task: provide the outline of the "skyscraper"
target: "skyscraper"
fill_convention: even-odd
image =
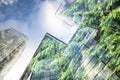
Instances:
[[[35,54],[32,59],[28,67],[23,75],[24,76],[20,79],[22,80],[26,80],[28,78],[32,79],[30,80],[41,79],[41,80],[48,79],[57,79],[58,75],[60,71],[60,69],[58,65],[60,56],[62,57],[61,54],[64,50],[67,45],[66,43],[65,43],[53,36],[48,33],[47,32],[43,39],[35,53]]]
[[[4,77],[10,69],[11,67],[12,69],[12,67],[19,58],[22,53],[22,52],[25,47],[25,45],[28,39],[26,36],[21,33],[20,33],[17,31],[11,28],[9,29],[7,29],[0,31],[0,73],[1,77]]]
[[[85,28],[81,27],[80,29],[79,27],[75,34],[67,45],[63,43],[61,44],[60,40],[57,40],[56,42],[56,38],[52,36],[47,34],[44,38],[40,45],[36,51],[36,52],[28,67],[23,79],[22,77],[22,80],[30,79],[28,80],[91,80],[103,80],[108,79],[115,80],[119,80],[119,78],[107,65],[107,64],[111,59],[105,56],[105,55],[110,53],[103,48],[102,49],[95,39],[96,33],[97,35],[97,30],[92,28],[86,27]],[[104,57],[101,57],[102,56]]]

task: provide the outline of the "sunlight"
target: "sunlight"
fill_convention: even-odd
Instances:
[[[44,2],[40,5],[38,6],[40,10],[39,9],[38,16],[36,18],[37,24],[34,24],[39,27],[38,30],[38,31],[42,31],[42,30],[53,35],[59,39],[67,43],[73,35],[77,29],[75,26],[76,25],[69,26],[71,25],[69,25],[64,21],[59,18],[63,16],[64,15],[58,14],[60,15],[56,14],[58,15],[55,14],[58,8],[58,6],[61,4],[59,3],[54,3],[47,1]],[[59,5],[57,6],[55,5]],[[60,9],[61,11],[61,8]],[[42,29],[41,28],[42,26]]]
[[[58,19],[60,18],[57,18],[57,16],[55,14],[56,9],[53,7],[51,3],[47,2],[46,7],[45,5],[45,9],[44,16],[45,14],[44,18],[45,16],[44,20],[45,18],[46,27],[47,25],[46,30],[49,30],[49,32],[53,32],[54,30],[54,33],[58,34],[63,33],[63,32],[65,28],[64,24]]]

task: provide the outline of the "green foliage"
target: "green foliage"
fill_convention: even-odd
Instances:
[[[37,54],[31,61],[29,66],[31,69],[31,70],[36,72],[37,69],[35,68],[41,67],[39,65],[41,60],[46,60],[58,58],[58,60],[62,51],[65,47],[66,46],[62,43],[61,43],[54,39],[48,38],[50,37],[45,37],[41,43],[41,44],[37,50],[35,54]],[[39,69],[38,72],[39,74]]]
[[[37,71],[38,73],[42,70],[40,70],[41,66],[40,65],[45,61],[54,60],[51,62],[55,63],[50,65],[53,69],[54,72],[54,68],[60,71],[59,73],[58,80],[67,80],[78,79],[87,80],[87,76],[84,75],[85,71],[88,72],[85,70],[85,66],[81,67],[80,65],[74,75],[72,71],[76,66],[74,65],[76,65],[75,60],[77,63],[77,57],[75,57],[76,54],[80,55],[80,53],[83,50],[88,51],[84,53],[88,53],[92,55],[93,56],[97,55],[99,57],[99,61],[103,60],[105,58],[109,58],[110,60],[108,64],[106,65],[108,66],[116,73],[120,72],[120,22],[120,8],[118,7],[118,3],[116,6],[116,1],[114,0],[76,0],[74,4],[68,9],[64,12],[65,15],[73,17],[75,19],[76,19],[81,16],[82,18],[82,22],[76,33],[69,44],[64,51],[65,46],[66,45],[64,45],[53,39],[47,37],[46,36],[39,47],[36,52],[37,55],[31,60],[30,66],[33,71]],[[98,42],[98,45],[93,45],[90,47],[86,49],[83,49],[89,46],[85,46],[87,43],[89,41],[95,38]],[[97,31],[97,34],[94,32]],[[57,67],[54,66],[58,65],[57,66]],[[112,10],[111,8],[112,6]]]
[[[72,70],[68,67],[64,72],[61,72],[61,74],[58,79],[59,80],[72,80],[72,76],[73,78],[71,71]]]
[[[64,14],[65,14],[74,18],[75,19],[77,19],[77,17],[82,16],[82,20],[81,25],[85,27],[90,27],[95,29],[98,30],[97,37],[96,35],[96,40],[97,40],[100,47],[96,47],[98,48],[90,53],[93,55],[95,55],[99,53],[102,48],[104,48],[107,52],[108,50],[108,54],[104,55],[103,54],[99,55],[100,58],[107,57],[107,58],[111,58],[110,62],[108,64],[109,67],[117,73],[118,72],[120,72],[120,6],[120,1],[114,0],[83,0],[77,0],[70,8],[66,10]],[[73,40],[75,41],[79,40],[80,33],[79,35],[78,32]],[[79,28],[78,31],[79,33]]]
[[[101,35],[100,42],[100,44],[104,45],[105,48],[106,46],[106,48],[109,52],[114,58],[112,58],[112,59],[108,65],[114,69],[116,73],[117,70],[117,72],[120,71],[119,64],[120,66],[120,58],[119,60],[120,56],[120,22],[119,24],[120,20],[120,8],[118,8],[114,10],[106,16],[104,16],[101,20],[101,25],[100,23],[101,31],[103,31],[103,35]]]

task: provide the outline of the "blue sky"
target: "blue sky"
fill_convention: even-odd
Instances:
[[[8,28],[12,28],[11,27],[26,35],[29,39],[27,43],[26,47],[22,54],[20,58],[8,74],[6,78],[6,80],[9,79],[14,80],[18,80],[19,77],[24,70],[27,65],[31,59],[36,50],[44,36],[47,31],[49,33],[61,40],[67,43],[75,32],[77,28],[76,26],[69,26],[63,22],[60,18],[61,18],[61,15],[57,14],[56,16],[55,13],[61,3],[62,3],[61,11],[63,8],[68,7],[70,3],[74,1],[74,0],[38,0],[0,0],[0,30]],[[68,4],[65,3],[67,2]],[[20,68],[19,70],[17,69]],[[15,79],[12,79],[13,78]]]
[[[73,0],[1,0],[0,3],[0,29],[13,28],[26,35],[29,39],[28,44],[30,48],[31,45],[34,49],[33,44],[35,47],[39,47],[38,46],[45,34],[47,32],[51,34],[61,40],[67,43],[69,43],[68,42],[74,33],[76,29],[76,27],[72,27],[67,25],[61,21],[61,20],[57,17],[61,15],[55,15],[55,13],[61,3],[62,3],[62,7],[61,10],[69,6],[69,5]]]
[[[70,41],[68,39],[68,38],[65,39],[65,37],[70,37],[68,36],[72,34],[71,33],[66,27],[65,25],[63,30],[62,27],[63,29],[62,25],[59,29],[62,31],[60,32],[57,31],[58,29],[58,25],[59,24],[53,25],[57,27],[51,27],[48,25],[50,24],[45,22],[47,21],[45,20],[51,21],[52,17],[49,16],[49,11],[51,11],[51,14],[54,14],[57,9],[58,6],[54,6],[54,10],[46,8],[46,6],[50,7],[48,5],[49,3],[55,5],[55,4],[57,5],[61,5],[59,4],[63,1],[61,0],[56,0],[58,1],[54,0],[7,0],[9,1],[14,1],[10,4],[8,1],[8,4],[2,3],[1,1],[0,10],[0,27],[3,28],[13,27],[14,28],[28,36],[31,40],[31,38],[35,38],[37,37],[38,39],[38,36],[42,36],[43,34],[47,32],[50,33],[55,36],[61,39],[66,42]],[[48,15],[46,16],[51,18],[47,18],[46,19],[46,20],[45,19],[46,15]],[[67,2],[71,0],[65,0]],[[45,24],[49,24],[47,25],[43,25]],[[64,6],[66,6],[65,3]],[[47,14],[45,15],[46,12]]]

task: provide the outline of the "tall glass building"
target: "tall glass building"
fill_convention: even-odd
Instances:
[[[119,78],[107,65],[111,59],[107,57],[105,57],[104,55],[106,55],[110,53],[103,48],[100,48],[100,47],[95,39],[96,33],[97,35],[97,30],[87,27],[82,27],[80,28],[79,28],[72,38],[68,44],[66,44],[62,42],[56,38],[50,35],[51,34],[46,34],[40,45],[36,51],[36,52],[27,69],[22,79],[23,80],[29,79],[30,80],[108,80],[119,80]],[[102,57],[100,56],[104,56]]]
[[[7,72],[9,72],[9,71],[17,61],[19,58],[22,52],[25,47],[25,45],[28,39],[26,36],[19,32],[11,28],[9,29],[1,30],[0,33],[0,75],[2,78],[6,76]]]
[[[37,11],[38,6],[34,5],[36,6],[32,13],[37,13],[33,16],[37,20],[31,20],[32,18],[25,19],[25,21],[29,19],[31,21],[28,21],[30,26],[29,28],[32,29],[30,32],[31,33],[30,38],[32,38],[35,40],[30,39],[32,46],[28,45],[29,48],[26,49],[25,56],[23,55],[21,59],[15,66],[8,75],[5,80],[19,80],[19,78],[21,78],[20,80],[120,80],[120,0],[43,0],[39,1],[35,0],[35,3],[43,3],[42,8],[40,7],[39,8],[44,10]],[[15,57],[12,55],[18,54],[19,50],[21,50],[22,47],[23,49],[27,39],[27,37],[13,29],[8,29],[0,32],[0,74],[2,75],[7,72],[4,70],[6,69],[2,69],[5,65],[7,70],[8,67],[6,65],[10,61],[12,57]],[[38,44],[39,40],[40,37],[42,40],[40,44]],[[43,35],[46,33],[44,37],[40,36],[39,32]],[[61,40],[69,41],[68,44]],[[34,43],[38,45],[40,46],[35,47]],[[33,28],[33,23],[34,24],[35,24],[34,26],[38,26]],[[70,36],[72,36],[70,40],[70,42],[69,40]],[[41,29],[42,26],[45,29]],[[64,37],[65,34],[68,37]],[[18,70],[18,67],[22,69]],[[33,12],[36,11],[40,13]],[[42,34],[42,31],[45,32]],[[36,24],[36,22],[40,23]],[[40,25],[40,29],[38,29],[39,27]],[[38,5],[41,6],[42,4]],[[37,14],[40,16],[35,15]],[[54,32],[56,33],[51,33]],[[37,34],[32,34],[35,33]],[[58,36],[55,35],[57,34]]]

